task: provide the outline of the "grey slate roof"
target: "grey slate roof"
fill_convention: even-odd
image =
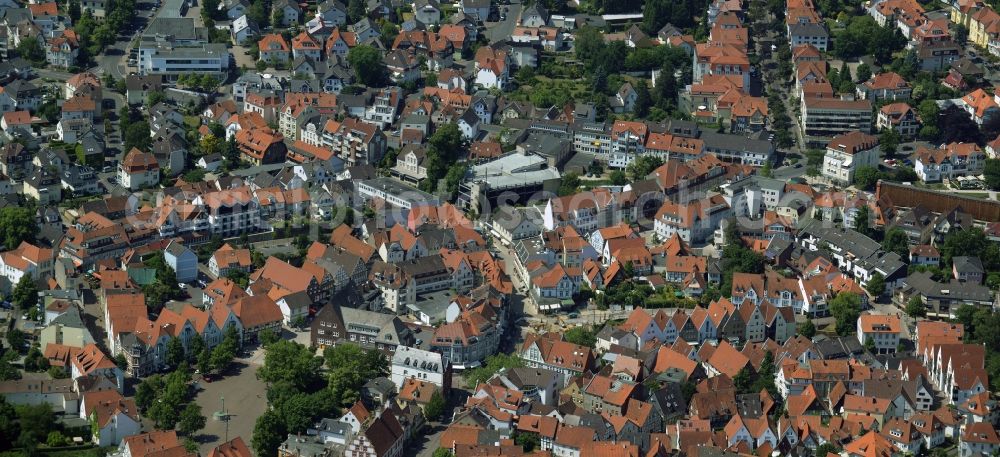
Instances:
[[[954,268],[958,273],[975,274],[983,274],[985,271],[982,262],[979,257],[969,256],[957,256],[953,258],[953,264]]]

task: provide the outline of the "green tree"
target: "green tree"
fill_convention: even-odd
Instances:
[[[176,367],[186,360],[185,350],[181,340],[177,337],[173,337],[168,341],[166,355],[166,364],[172,367]]]
[[[908,301],[905,310],[906,314],[913,318],[925,317],[927,309],[922,300],[919,296],[915,294]]]
[[[589,66],[591,65],[592,60],[597,58],[599,54],[603,52],[605,45],[603,35],[599,29],[586,25],[576,30],[574,41],[574,51],[577,58]]]
[[[388,362],[380,352],[372,350],[366,350],[354,344],[340,344],[333,347],[328,347],[324,352],[324,359],[329,373],[328,378],[328,387],[337,403],[346,406],[354,402],[358,397],[360,388],[369,380],[387,374],[389,369]]]
[[[872,227],[869,207],[866,205],[862,205],[856,214],[854,220],[854,229],[865,236],[872,237],[873,231]]]
[[[984,179],[986,187],[992,190],[1000,190],[1000,159],[986,159],[984,167]]]
[[[860,83],[864,82],[871,78],[872,74],[871,67],[867,63],[861,62],[858,66],[856,70],[856,81]]]
[[[357,80],[366,86],[375,87],[381,87],[387,79],[387,71],[381,55],[377,49],[367,45],[358,45],[350,50],[348,54],[348,61],[354,70]]]
[[[596,344],[597,339],[596,334],[592,328],[588,326],[577,326],[579,327],[574,327],[564,333],[563,337],[565,341],[582,346],[593,348]]]
[[[308,394],[292,390],[286,393],[285,397],[280,403],[279,410],[289,433],[303,433],[319,418],[339,415],[339,409],[336,400],[330,390],[324,389]]]
[[[765,389],[773,398],[779,398],[780,394],[775,383],[775,373],[776,371],[774,355],[772,351],[768,350],[764,355],[759,368],[757,378],[753,383],[751,387],[751,392],[760,392]]]
[[[30,242],[34,241],[34,236],[37,231],[37,227],[35,221],[35,210],[32,204],[27,206],[10,206],[0,209],[0,238],[7,250],[12,250],[16,248],[24,241]]]
[[[880,148],[886,157],[893,157],[897,151],[898,146],[901,140],[900,134],[893,128],[889,128],[881,133],[879,142]]]
[[[666,111],[675,106],[677,98],[678,86],[675,74],[675,69],[673,65],[668,62],[661,69],[657,77],[655,84],[655,98],[657,107]]]
[[[433,452],[432,457],[454,457],[454,455],[448,449],[441,447],[439,447]]]
[[[876,353],[876,345],[874,339],[870,336],[869,336],[865,338],[864,345],[863,345],[866,351],[870,353]]]
[[[498,353],[487,357],[485,365],[467,371],[465,376],[466,384],[469,388],[475,388],[481,383],[486,381],[499,371],[512,368],[525,366],[525,361],[516,355]]]
[[[817,330],[812,320],[808,319],[802,324],[798,325],[798,333],[803,336],[810,339],[815,336]]]
[[[983,231],[977,228],[956,229],[947,234],[940,249],[944,265],[950,267],[953,258],[957,256],[977,256],[982,260],[987,271],[995,271],[1000,269],[1000,255],[999,246],[989,241]]]
[[[20,434],[18,440],[19,443],[24,444],[30,443],[32,444],[44,442],[50,432],[56,428],[55,415],[51,407],[47,402],[34,405],[21,405],[14,407],[17,412],[20,428]]]
[[[254,427],[251,440],[251,444],[255,454],[259,457],[272,457],[276,455],[278,447],[286,438],[287,429],[283,420],[279,412],[273,410],[269,410],[257,418]]]
[[[227,272],[225,277],[233,281],[236,285],[242,289],[244,289],[249,286],[249,274],[245,270],[235,269],[231,269]]]
[[[128,369],[129,363],[127,358],[124,353],[121,352],[116,355],[113,358],[116,366],[124,371]]]
[[[451,159],[457,158],[461,151],[468,145],[461,132],[457,124],[453,122],[449,122],[438,127],[428,140],[429,145],[437,151],[444,157]]]
[[[201,407],[194,403],[189,403],[180,413],[178,429],[183,435],[192,436],[204,428],[206,424],[206,417],[202,414]]]
[[[955,41],[962,46],[966,45],[969,33],[969,31],[967,27],[961,24],[955,24],[954,31]]]
[[[163,383],[162,376],[157,374],[148,377],[144,379],[136,386],[135,399],[137,407],[143,411],[149,410],[155,400],[157,393],[164,388]]]
[[[238,337],[234,326],[229,326],[226,331],[226,334],[222,342],[213,349],[210,359],[210,364],[215,371],[221,372],[226,370],[234,358],[238,349],[239,345]]]
[[[768,160],[764,165],[759,171],[760,176],[767,178],[772,178],[773,174],[772,163]]]
[[[74,0],[69,2],[68,3],[68,14],[72,22],[76,22],[80,19],[81,15],[81,10],[79,1]]]
[[[147,94],[147,102],[148,106],[152,107],[156,105],[165,101],[167,97],[163,91],[152,91]]]
[[[285,21],[284,10],[280,8],[274,8],[271,18],[271,23],[275,28],[279,27],[283,25]]]
[[[365,17],[366,6],[364,0],[349,0],[348,5],[348,16],[351,23],[355,23],[359,21]]]
[[[16,49],[19,56],[35,64],[39,64],[45,62],[45,52],[39,39],[32,37],[27,37],[21,39]]]
[[[872,166],[859,166],[855,172],[854,176],[853,183],[858,189],[865,190],[873,190],[881,175],[878,169]]]
[[[46,445],[50,447],[58,447],[66,445],[66,438],[59,430],[55,430],[48,433],[46,441]]]
[[[637,96],[634,105],[634,115],[639,118],[644,118],[649,114],[649,110],[652,105],[652,99],[648,85],[645,80],[641,80],[636,88],[636,92]]]
[[[10,363],[18,357],[16,351],[6,351],[0,358],[0,381],[16,380],[21,379],[21,372]]]
[[[564,174],[561,180],[557,193],[560,196],[566,196],[576,194],[581,183],[581,180],[578,173],[574,172],[569,172]]]
[[[751,388],[752,382],[750,370],[746,367],[744,367],[734,376],[733,381],[734,385],[739,393],[743,394],[751,392]]]
[[[263,329],[259,334],[259,338],[261,345],[266,348],[280,339],[274,331],[270,329]]]
[[[257,378],[268,383],[274,383],[285,381],[290,383],[299,390],[305,390],[320,380],[319,371],[323,364],[324,360],[314,355],[312,350],[302,344],[288,340],[280,340],[267,346],[264,363],[257,371]]]
[[[29,350],[23,362],[25,371],[36,372],[43,372],[49,369],[49,362],[37,345],[33,345]]]
[[[440,421],[446,409],[446,400],[440,392],[439,390],[435,390],[428,402],[423,411],[425,418],[429,421]]]
[[[856,328],[856,324],[861,312],[861,298],[856,294],[848,292],[841,292],[829,302],[831,315],[836,319],[836,330],[838,335],[845,336],[850,334]]]
[[[644,179],[651,173],[664,164],[662,159],[656,156],[645,155],[636,158],[626,167],[626,171],[634,181],[639,181]]]
[[[24,347],[27,341],[25,333],[20,330],[16,328],[11,328],[6,334],[6,340],[9,348],[12,348],[14,351],[23,353]]]
[[[11,296],[12,302],[20,309],[25,311],[34,308],[38,301],[38,288],[34,280],[31,276],[26,274],[21,277],[14,289]]]
[[[895,252],[903,258],[907,258],[909,253],[909,239],[906,233],[901,229],[897,227],[893,227],[886,232],[882,244],[883,249],[888,252]]]
[[[881,273],[875,272],[866,283],[865,288],[872,297],[876,299],[885,293],[886,287],[885,278]]]
[[[212,369],[212,352],[207,347],[198,354],[197,359],[196,366],[200,373],[209,373]]]
[[[613,170],[609,175],[609,180],[612,185],[624,185],[628,183],[628,179],[624,171],[618,170]]]
[[[130,123],[125,130],[123,147],[124,151],[130,151],[134,148],[144,151],[149,151],[151,144],[150,129],[149,124],[143,120],[134,123]]]
[[[53,379],[65,379],[69,377],[69,373],[67,373],[66,369],[62,367],[52,366],[47,370],[47,374]]]
[[[186,358],[189,363],[194,363],[198,357],[206,347],[204,340],[200,334],[196,333],[190,338],[186,353]]]

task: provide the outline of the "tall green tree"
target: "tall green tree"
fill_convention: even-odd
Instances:
[[[644,118],[649,114],[649,110],[652,105],[652,100],[648,85],[645,80],[641,80],[636,87],[636,93],[637,95],[634,106],[634,115],[639,118]]]
[[[206,417],[202,414],[201,407],[194,403],[189,403],[181,412],[179,418],[178,430],[184,435],[191,436],[202,430],[206,424]]]
[[[32,37],[25,37],[27,38],[22,38],[16,48],[19,56],[33,63],[41,63],[45,61],[45,52],[41,42],[39,39]]]
[[[836,322],[836,330],[839,335],[844,336],[848,335],[855,330],[857,321],[860,316],[861,310],[861,298],[856,294],[848,292],[841,292],[832,299],[829,304],[830,311]]]
[[[909,239],[907,234],[901,229],[897,227],[893,227],[886,232],[882,244],[883,249],[888,252],[895,252],[903,258],[907,258],[909,253]]]
[[[429,421],[440,421],[446,409],[446,400],[440,392],[439,390],[435,390],[424,409],[425,418]]]
[[[29,310],[36,306],[38,302],[38,288],[34,280],[31,275],[25,274],[21,278],[16,285],[12,293],[12,301],[20,310]]]
[[[596,337],[596,333],[590,326],[577,326],[579,327],[574,327],[564,333],[563,337],[565,341],[582,346],[593,348],[596,344],[597,339]]]
[[[882,132],[879,143],[881,151],[885,154],[885,156],[890,158],[894,156],[897,151],[898,146],[901,140],[900,134],[893,128],[890,128]]]
[[[875,272],[869,279],[866,283],[865,287],[869,294],[870,294],[876,299],[885,293],[886,289],[886,285],[884,276],[881,273]]]
[[[167,366],[176,367],[185,361],[185,351],[181,339],[174,337],[169,340],[167,345],[166,360]]]
[[[239,347],[239,340],[234,326],[229,326],[226,330],[225,335],[222,342],[213,349],[210,359],[210,364],[213,370],[221,372],[225,371],[229,366],[234,358]]]
[[[356,23],[365,17],[365,13],[366,7],[364,0],[349,0],[348,5],[348,16],[351,23]]]
[[[589,25],[585,25],[576,31],[574,38],[574,51],[577,58],[588,66],[592,66],[592,62],[603,52],[605,45],[603,35],[599,29]]]
[[[906,306],[905,311],[907,315],[913,318],[920,318],[926,316],[927,309],[922,300],[918,295],[913,295],[908,301]]]
[[[273,410],[269,410],[256,419],[251,440],[251,444],[255,454],[259,457],[272,457],[276,455],[278,447],[286,438],[287,429],[283,420],[279,412]]]
[[[189,342],[185,356],[189,363],[195,363],[198,357],[206,347],[204,340],[200,334],[196,333],[191,338]]]
[[[669,61],[662,66],[655,82],[655,98],[657,107],[664,110],[668,110],[676,104],[678,92],[678,86],[675,74],[675,68]]]
[[[379,87],[383,86],[388,78],[386,67],[378,50],[368,45],[358,45],[350,50],[348,54],[348,60],[354,70],[357,80],[366,86],[375,87]]]
[[[481,383],[486,381],[500,370],[526,366],[525,361],[516,355],[499,353],[494,355],[488,356],[484,365],[467,371],[465,377],[466,385],[471,388],[475,388]]]
[[[73,0],[68,2],[68,14],[72,22],[75,22],[79,20],[81,16],[81,9],[79,1]]]
[[[798,325],[798,333],[803,336],[810,339],[815,335],[817,330],[814,323],[811,319],[807,319],[805,323]]]
[[[862,205],[855,214],[854,223],[854,229],[858,232],[865,235],[865,236],[872,237],[873,231],[871,220],[871,215],[869,207],[866,205]]]
[[[858,65],[856,72],[856,81],[860,83],[864,82],[871,78],[872,74],[871,67],[866,63],[863,62]]]
[[[881,177],[881,174],[877,168],[872,166],[861,166],[856,169],[854,176],[853,183],[857,188],[864,190],[873,190],[876,184]]]
[[[986,187],[992,190],[1000,190],[1000,159],[986,159],[984,167],[984,179]]]
[[[651,173],[664,164],[663,160],[656,156],[644,155],[636,158],[626,167],[626,171],[634,181],[643,180]]]
[[[302,344],[288,340],[280,340],[267,347],[263,366],[258,369],[257,374],[258,379],[268,383],[273,383],[285,381],[290,383],[299,390],[306,390],[320,380],[320,369],[325,361],[321,358],[314,355],[312,350]]]
[[[4,242],[4,247],[8,250],[12,250],[16,248],[24,241],[30,242],[34,241],[37,230],[37,226],[35,222],[35,209],[33,205],[25,206],[10,206],[0,209],[0,241]]]
[[[324,358],[328,371],[328,386],[334,398],[338,404],[346,406],[354,402],[358,397],[360,389],[368,380],[387,374],[389,369],[388,361],[380,352],[372,350],[366,350],[357,345],[349,344],[340,344],[333,347],[328,347],[324,352]]]
[[[151,144],[150,130],[148,122],[143,120],[129,124],[125,130],[123,148],[127,152],[134,148],[144,151],[149,151]]]

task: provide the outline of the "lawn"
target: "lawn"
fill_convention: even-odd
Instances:
[[[989,192],[963,192],[956,195],[965,197],[983,199],[989,199]]]

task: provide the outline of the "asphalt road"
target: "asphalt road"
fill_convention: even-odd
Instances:
[[[509,37],[512,33],[515,27],[522,8],[521,0],[512,0],[510,5],[506,5],[508,9],[506,16],[506,20],[501,22],[485,22],[487,28],[484,33],[486,37],[491,43],[503,40]],[[505,5],[500,5],[501,12]]]

